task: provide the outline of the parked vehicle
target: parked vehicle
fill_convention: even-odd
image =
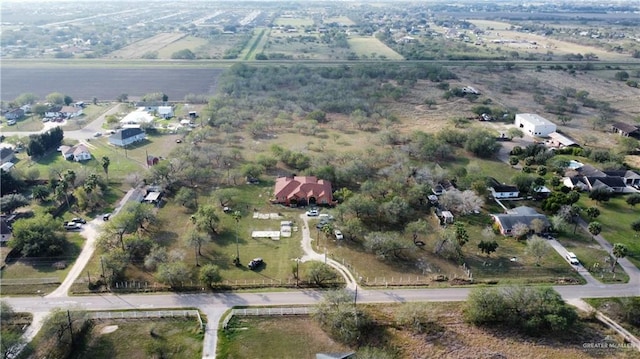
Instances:
[[[72,218],[70,222],[80,223],[81,224],[85,224],[87,223],[85,219],[78,217]]]
[[[108,221],[110,219],[111,213],[107,213],[103,215],[103,221]]]
[[[77,230],[81,229],[81,225],[80,223],[72,222],[64,222],[64,228],[69,231],[72,230]]]
[[[306,212],[306,215],[310,217],[314,217],[319,216],[319,211],[316,209],[311,209]]]
[[[334,234],[336,239],[339,240],[343,240],[344,238],[344,237],[341,231],[336,229],[335,231],[334,229]]]
[[[249,269],[253,270],[257,268],[264,263],[263,259],[258,257],[259,258],[255,258],[249,262],[248,267]]]
[[[572,252],[568,252],[566,256],[567,260],[573,265],[578,265],[580,264],[578,258],[577,260],[577,256]]]

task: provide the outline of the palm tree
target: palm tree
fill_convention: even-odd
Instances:
[[[616,264],[617,264],[619,258],[625,258],[628,253],[628,249],[624,244],[620,243],[615,243],[612,250],[612,254],[614,258],[614,260],[612,264],[612,273],[614,273]]]
[[[110,166],[110,161],[109,157],[105,156],[103,156],[101,160],[101,165],[104,171],[106,176],[107,182],[109,181],[108,172],[109,164]]]

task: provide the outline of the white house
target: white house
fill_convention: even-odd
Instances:
[[[148,123],[154,121],[154,116],[148,113],[144,107],[140,107],[126,115],[120,122],[122,125],[131,124],[135,124]]]
[[[123,147],[129,145],[133,143],[142,141],[146,138],[145,134],[143,130],[139,128],[125,128],[108,137],[110,143],[117,146]]]
[[[523,113],[525,114],[516,114],[515,119],[515,125],[528,135],[533,136],[546,137],[550,134],[556,131],[556,125],[550,121],[536,114]]]
[[[173,107],[171,106],[159,106],[157,110],[157,115],[165,119],[168,119],[174,116],[173,109]]]
[[[90,152],[86,146],[82,144],[78,144],[78,145],[70,147],[71,146],[60,146],[60,151],[63,157],[68,160],[73,160],[77,162],[89,160],[93,157]]]
[[[82,107],[68,106],[63,106],[60,111],[61,115],[67,118],[72,118],[77,117],[83,114],[83,110]]]

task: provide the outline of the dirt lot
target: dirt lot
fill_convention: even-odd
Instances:
[[[145,53],[150,52],[158,51],[168,45],[186,36],[184,33],[161,33],[150,38],[144,39],[111,53],[107,57],[111,58],[132,59],[140,59]]]

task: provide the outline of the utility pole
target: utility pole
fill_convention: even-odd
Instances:
[[[72,322],[69,309],[68,311],[67,309],[68,327],[70,332],[71,344],[72,348],[74,348],[75,347],[73,331],[72,326]]]

